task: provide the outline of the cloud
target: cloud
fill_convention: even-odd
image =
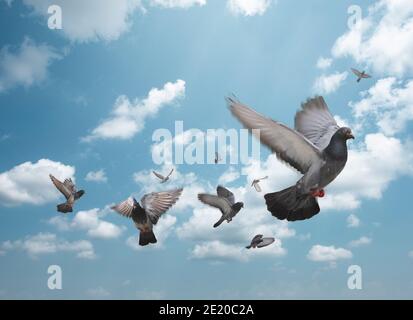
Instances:
[[[98,139],[122,139],[120,140],[130,139],[143,129],[147,118],[155,116],[163,107],[176,101],[184,97],[185,93],[185,81],[178,79],[175,83],[167,82],[162,89],[152,88],[144,100],[135,99],[132,103],[126,96],[118,97],[114,106],[111,117],[103,121],[99,126],[92,130],[91,134],[82,140],[89,142]]]
[[[272,2],[271,0],[227,0],[227,6],[231,13],[235,15],[253,16],[258,15],[263,15],[270,6]]]
[[[397,1],[389,0],[380,0],[369,7],[368,15],[352,28],[337,39],[332,49],[332,53],[334,58],[351,57],[360,65],[365,65],[376,73],[387,74],[395,74],[399,76],[407,75],[411,75],[413,71],[413,61],[411,57],[413,54],[413,25],[413,3],[409,0],[401,0]]]
[[[233,166],[230,166],[228,170],[227,170],[220,176],[218,180],[218,184],[226,185],[236,180],[240,177],[240,172],[236,170]]]
[[[5,252],[19,250],[26,252],[30,257],[35,258],[40,255],[57,253],[58,252],[74,252],[78,258],[89,259],[95,259],[95,255],[94,248],[91,242],[85,240],[81,240],[70,242],[62,239],[58,239],[56,235],[51,233],[39,233],[36,235],[29,235],[22,240],[8,241],[3,242],[0,249]]]
[[[62,56],[58,53],[56,49],[46,44],[37,44],[31,39],[26,37],[20,46],[17,50],[13,50],[8,46],[4,46],[0,51],[0,93],[1,93],[18,86],[23,86],[27,88],[43,82],[48,77],[48,69],[54,60],[61,59]]]
[[[350,214],[347,219],[347,226],[350,228],[356,228],[360,226],[360,220],[356,215],[352,214]]]
[[[362,237],[356,240],[351,241],[349,244],[350,247],[359,247],[361,246],[370,244],[372,241],[372,239],[368,237],[364,236],[362,236]]]
[[[157,6],[165,8],[181,8],[186,9],[196,5],[200,6],[204,6],[205,5],[207,1],[205,0],[150,0],[150,4],[153,6]]]
[[[24,4],[31,9],[33,13],[40,16],[44,19],[49,17],[47,8],[51,5],[59,5],[62,9],[62,20],[63,27],[61,31],[70,41],[80,43],[103,40],[108,41],[116,40],[123,34],[129,30],[132,24],[132,17],[136,10],[142,8],[141,0],[120,0],[116,1],[108,0],[90,0],[86,1],[80,0],[73,0],[69,1],[59,0],[23,0]]]
[[[108,206],[106,209],[100,210],[96,208],[89,210],[83,211],[79,211],[70,222],[66,217],[58,216],[53,217],[48,222],[58,228],[58,230],[64,231],[75,230],[83,230],[87,232],[87,235],[93,238],[107,239],[111,239],[118,238],[122,234],[125,229],[124,227],[120,227],[114,224],[109,222],[102,219],[109,211]]]
[[[334,92],[337,91],[347,77],[348,76],[348,72],[344,71],[346,72],[340,73],[337,72],[329,75],[322,75],[316,79],[314,84],[313,87],[313,91],[314,91],[318,94],[326,95]]]
[[[312,261],[321,262],[334,262],[338,260],[345,259],[351,259],[352,257],[352,252],[346,249],[342,248],[335,248],[335,246],[330,246],[314,245],[310,250],[307,256],[308,259]]]
[[[61,179],[70,178],[74,179],[75,168],[64,164],[47,159],[42,159],[35,163],[26,162],[16,166],[13,168],[0,174],[0,204],[7,206],[16,206],[24,204],[42,205],[43,204],[57,201],[61,196],[50,180],[49,174],[53,174],[56,178]]]
[[[107,178],[105,171],[102,169],[101,169],[97,171],[92,171],[88,172],[85,178],[86,181],[97,182],[107,182],[108,179]]]
[[[333,59],[332,58],[328,58],[320,57],[317,62],[316,66],[320,69],[326,69],[330,67],[333,61]]]

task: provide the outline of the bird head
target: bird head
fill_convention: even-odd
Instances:
[[[351,139],[355,139],[355,138],[350,128],[346,127],[342,127],[337,131],[338,135],[344,139],[345,140]]]

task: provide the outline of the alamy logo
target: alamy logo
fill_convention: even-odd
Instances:
[[[48,277],[47,285],[50,290],[61,290],[62,288],[62,270],[60,266],[56,265],[50,265],[47,270],[48,274],[52,274]]]
[[[50,5],[48,8],[48,13],[50,16],[48,19],[48,28],[52,30],[58,29],[62,29],[62,10],[60,6],[58,5]]]
[[[360,6],[356,5],[352,5],[348,8],[347,13],[350,15],[347,21],[348,28],[351,29],[352,29],[359,26],[362,20],[362,10]]]
[[[356,265],[352,265],[348,267],[347,273],[350,274],[350,275],[347,282],[348,289],[353,290],[361,290],[362,288],[362,270],[360,266]]]

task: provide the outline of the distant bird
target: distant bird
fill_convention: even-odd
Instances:
[[[51,180],[55,186],[65,197],[67,201],[64,203],[57,205],[57,211],[64,213],[72,212],[75,201],[82,197],[85,192],[84,190],[77,191],[75,186],[70,178],[66,179],[65,179],[63,183],[54,177],[53,175],[49,174],[49,176]]]
[[[166,177],[161,174],[154,171],[153,172],[154,175],[162,181],[159,182],[163,183],[167,182],[172,173],[173,173],[174,169],[171,169],[171,170],[167,176]]]
[[[256,189],[257,192],[261,192],[262,190],[259,184],[260,181],[268,178],[268,176],[265,176],[265,177],[258,179],[254,179],[251,185],[252,186]]]
[[[252,240],[250,245],[245,247],[248,249],[253,248],[261,248],[267,246],[271,244],[275,241],[275,238],[271,237],[265,237],[264,239],[263,235],[259,234],[260,235],[256,235]]]
[[[369,74],[365,73],[365,71],[360,72],[359,70],[352,68],[351,67],[352,72],[357,76],[357,82],[359,82],[362,80],[360,79],[371,78],[371,76]]]
[[[150,243],[156,243],[157,240],[153,231],[153,225],[156,225],[161,215],[174,205],[181,195],[183,188],[168,191],[145,194],[141,199],[141,205],[137,202],[135,198],[131,197],[124,201],[110,208],[123,216],[132,219],[135,224],[136,228],[140,230],[139,245],[144,246]]]
[[[215,159],[214,160],[215,164],[219,164],[217,163],[222,160],[219,155],[218,152],[215,152]]]
[[[222,213],[222,217],[214,224],[214,228],[218,227],[222,222],[227,220],[228,224],[232,219],[244,206],[243,202],[239,202],[235,203],[235,199],[233,193],[227,189],[221,186],[217,186],[217,196],[203,193],[198,195],[198,199],[202,202],[206,204],[219,209]]]
[[[278,159],[287,163],[304,175],[295,185],[279,192],[269,193],[264,196],[269,211],[277,218],[291,221],[309,219],[320,211],[316,197],[324,197],[324,188],[336,178],[343,169],[347,161],[348,154],[346,141],[354,138],[350,128],[338,126],[322,97],[316,97],[309,100],[302,105],[302,110],[297,112],[295,118],[295,131],[280,123],[263,116],[241,103],[230,98],[227,99],[230,110],[235,117],[248,129],[260,129],[253,131],[264,145],[270,148],[277,155]]]

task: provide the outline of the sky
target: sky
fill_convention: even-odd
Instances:
[[[0,0],[0,254],[0,299],[375,299],[409,299],[413,297],[413,252],[411,196],[413,169],[413,59],[413,3],[409,0],[345,1],[227,0],[72,0]],[[293,127],[295,113],[308,97],[322,94],[339,124],[351,127],[356,137],[349,145],[349,158],[345,169],[326,190],[326,197],[320,200],[321,212],[310,220],[295,222],[278,221],[266,210],[263,194],[280,190],[295,183],[299,175],[261,147],[260,158],[247,162],[227,163],[237,145],[228,145],[220,152],[224,160],[219,164],[166,161],[158,164],[152,156],[167,147],[178,146],[190,154],[196,137],[206,143],[208,129],[240,130],[241,126],[226,108],[225,97],[231,94],[264,115]],[[132,222],[112,211],[109,207],[132,195],[138,199],[150,192],[179,188],[185,188],[177,204],[163,216],[154,228],[159,243],[142,248],[137,245],[138,232]],[[218,183],[227,186],[246,207],[231,221],[214,230],[219,213],[197,201],[197,193],[214,192]],[[75,205],[74,211],[67,215],[56,212],[56,204],[63,202],[63,197],[51,184],[49,172],[61,179],[71,177],[86,193]],[[273,245],[250,251],[243,249],[257,233],[277,238]],[[362,290],[350,290],[348,267],[358,265],[362,271]],[[62,289],[50,291],[48,267],[58,265],[62,272]],[[49,28],[48,7],[53,4],[61,7],[62,29]],[[150,171],[166,173],[173,168],[174,172],[167,183],[161,185]],[[356,83],[351,67],[366,71],[373,77]],[[251,180],[266,175],[270,178],[261,182],[262,194],[251,188]],[[159,128],[171,131],[171,137],[162,141],[153,138]],[[175,134],[176,121],[182,123],[184,132]]]

